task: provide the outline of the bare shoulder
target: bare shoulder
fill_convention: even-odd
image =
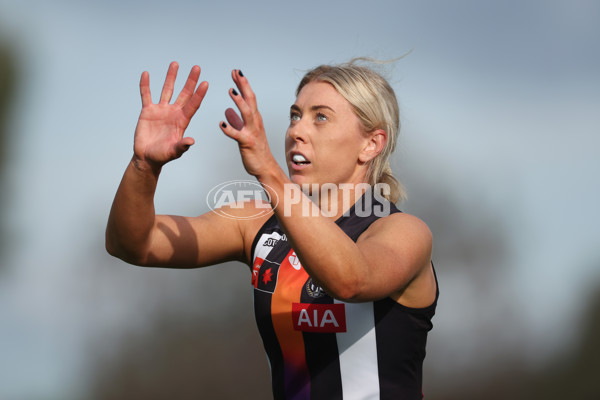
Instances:
[[[241,240],[240,244],[243,249],[243,261],[248,264],[250,263],[251,248],[253,241],[260,229],[269,218],[274,214],[270,204],[265,201],[256,201],[235,202],[222,206],[196,218],[199,220],[209,221],[213,229],[222,229],[228,231],[231,236],[239,237]]]
[[[425,222],[415,216],[404,213],[396,213],[375,221],[359,238],[357,244],[363,253],[376,269],[377,273],[381,275],[383,280],[380,284],[389,290],[388,295],[395,301],[408,307],[420,308],[428,306],[433,303],[436,295],[436,284],[431,262],[433,240],[431,231]]]
[[[413,215],[405,213],[395,213],[376,221],[359,237],[359,241],[364,240],[371,240],[375,239],[384,240],[391,240],[396,241],[401,238],[407,240],[422,242],[423,245],[431,245],[433,239],[431,231],[425,222]]]

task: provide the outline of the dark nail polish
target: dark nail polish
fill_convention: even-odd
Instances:
[[[238,94],[238,92],[234,89],[232,89],[232,94],[235,96],[239,95]]]
[[[241,70],[238,70],[238,73],[240,77],[244,77],[244,76]]]
[[[222,122],[221,126],[224,128],[228,127],[226,126],[228,125],[224,122]]]

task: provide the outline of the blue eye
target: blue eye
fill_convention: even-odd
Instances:
[[[296,121],[300,120],[300,115],[297,113],[294,112],[290,113],[290,120],[292,121]]]
[[[328,119],[329,118],[325,115],[321,113],[318,113],[316,117],[316,120],[321,122],[323,121],[327,121]]]

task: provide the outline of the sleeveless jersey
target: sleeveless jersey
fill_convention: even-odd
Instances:
[[[431,306],[419,309],[405,307],[389,298],[366,303],[345,303],[332,298],[314,283],[302,266],[280,227],[274,214],[259,231],[253,243],[252,256],[253,261],[252,282],[254,289],[254,310],[258,327],[270,364],[274,399],[311,399],[315,400],[352,399],[396,399],[409,400],[422,398],[422,368],[428,331],[432,328],[431,320],[434,314],[438,295]],[[346,213],[335,222],[354,242],[378,217],[374,211],[385,205],[375,197],[365,196]],[[400,212],[394,205],[388,202],[390,213]],[[356,206],[362,206],[362,213],[357,211]]]

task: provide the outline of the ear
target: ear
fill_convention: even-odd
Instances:
[[[387,133],[382,129],[377,129],[370,133],[362,150],[359,154],[359,160],[363,163],[370,161],[376,157],[383,149],[387,141]]]

